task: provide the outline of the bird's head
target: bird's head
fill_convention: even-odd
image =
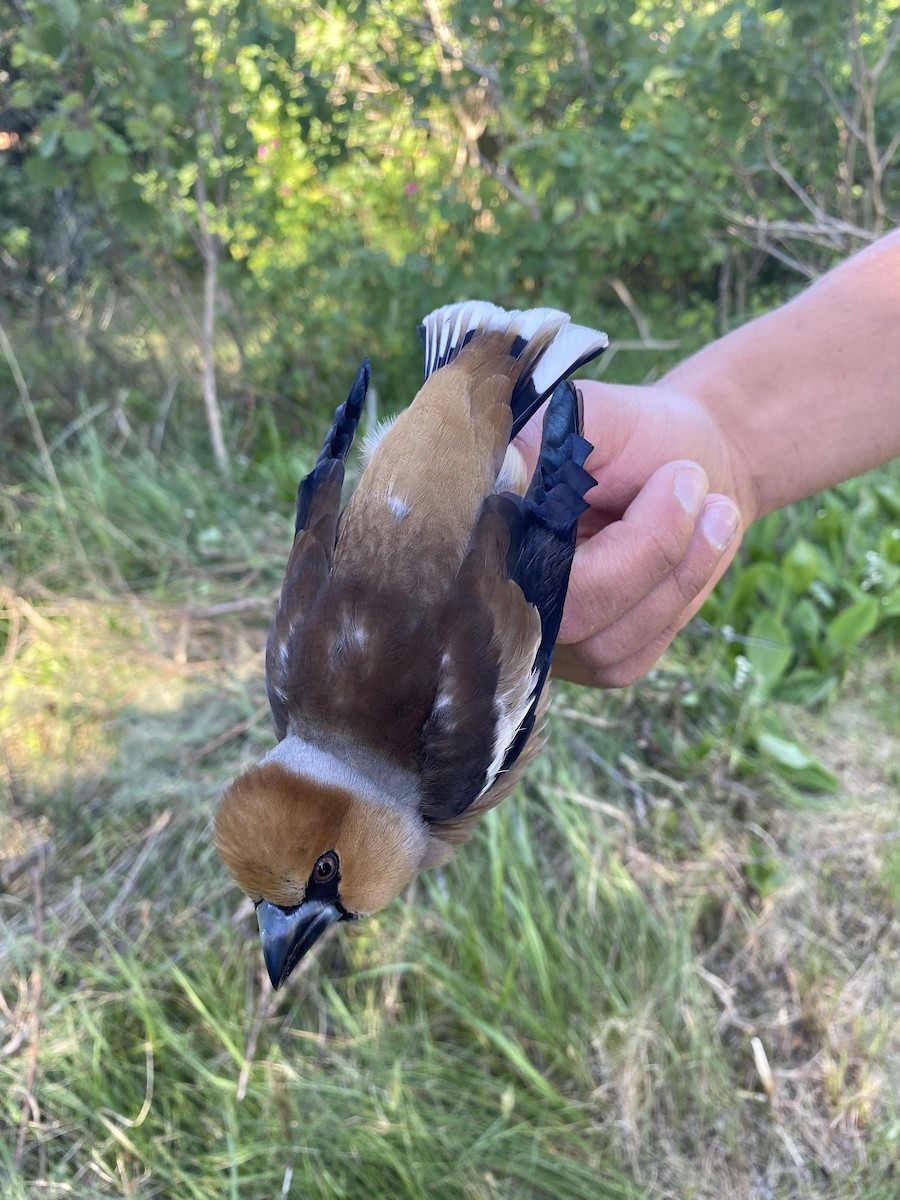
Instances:
[[[279,987],[325,930],[338,921],[359,918],[384,908],[424,868],[439,865],[452,857],[452,849],[429,833],[426,823],[414,812],[360,798],[349,789],[298,776],[279,763],[264,763],[246,770],[226,791],[214,822],[217,851],[235,880],[255,904],[266,967],[274,987]]]

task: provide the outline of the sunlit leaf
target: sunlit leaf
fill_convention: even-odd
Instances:
[[[828,627],[825,640],[831,645],[844,649],[850,649],[875,629],[879,619],[880,607],[878,599],[874,595],[856,601],[837,614]]]
[[[759,677],[769,685],[775,682],[786,670],[793,655],[793,649],[787,629],[775,614],[767,611],[761,611],[753,620],[749,629],[749,641],[745,651],[747,657]]]
[[[816,758],[798,744],[766,731],[760,731],[755,738],[758,750],[780,768],[788,772],[791,782],[798,786],[813,790],[837,792],[840,785],[836,776],[831,772]]]

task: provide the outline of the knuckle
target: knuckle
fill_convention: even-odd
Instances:
[[[655,560],[664,564],[666,573],[674,573],[682,561],[686,546],[686,539],[683,531],[673,529],[664,531],[658,529],[649,534],[652,539]]]
[[[671,578],[683,607],[691,604],[710,582],[715,570],[715,562],[683,560],[673,572]]]

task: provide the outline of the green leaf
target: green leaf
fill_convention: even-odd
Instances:
[[[754,618],[749,630],[749,643],[746,649],[746,655],[757,674],[769,687],[785,672],[793,655],[793,650],[787,630],[776,615],[768,611],[762,611]]]
[[[817,759],[796,743],[765,731],[760,731],[756,736],[756,745],[759,752],[784,771],[790,782],[797,786],[810,790],[837,792],[840,787],[839,779]]]
[[[826,642],[830,645],[846,650],[854,646],[876,628],[880,614],[880,605],[877,598],[870,596],[856,601],[840,612],[831,622],[826,633]]]
[[[130,177],[131,171],[129,162],[125,157],[115,154],[106,154],[94,158],[90,164],[90,175],[94,186],[101,190],[110,185],[121,183]]]
[[[150,114],[150,119],[156,127],[161,127],[168,129],[172,124],[174,120],[174,113],[172,108],[166,103],[159,102],[153,105]]]
[[[814,580],[821,578],[824,574],[822,560],[818,550],[813,544],[801,538],[787,553],[782,560],[782,566],[785,579],[792,594],[798,596],[804,592]]]
[[[874,489],[882,504],[891,517],[900,518],[900,491],[887,481],[876,483]]]
[[[89,157],[95,147],[96,141],[94,132],[88,129],[70,128],[63,131],[62,138],[64,147],[74,160],[81,161]]]
[[[779,598],[783,585],[780,573],[777,567],[771,562],[758,562],[749,566],[736,569],[736,583],[728,610],[728,617],[736,626],[740,626],[747,618],[750,612],[755,612],[758,607],[760,595],[772,604]]]
[[[840,780],[822,764],[815,760],[809,766],[791,774],[790,781],[794,786],[806,791],[817,792],[838,793],[841,788]]]
[[[159,52],[164,59],[173,60],[184,57],[186,53],[186,47],[184,43],[176,40],[164,40],[159,47]]]
[[[767,843],[757,836],[751,841],[750,860],[745,864],[744,871],[745,879],[755,893],[763,899],[772,894],[783,880],[784,874],[782,865],[777,856],[772,853]]]
[[[798,635],[806,643],[812,643],[817,641],[822,630],[822,619],[816,606],[810,599],[802,599],[794,605],[789,614],[790,628],[792,633]]]
[[[778,682],[775,694],[777,699],[794,704],[800,704],[810,707],[832,702],[837,698],[840,682],[836,674],[811,667],[794,670]]]
[[[37,32],[37,40],[40,47],[46,54],[55,59],[59,59],[67,48],[69,43],[67,35],[58,25],[49,24],[40,26]]]
[[[126,132],[132,143],[142,150],[151,144],[156,134],[158,127],[154,122],[144,117],[129,117],[125,123]]]
[[[78,6],[74,0],[55,0],[53,5],[62,26],[68,33],[72,33],[78,25],[80,16]]]
[[[26,160],[25,167],[26,175],[32,182],[40,187],[53,188],[64,185],[69,177],[64,168],[55,160],[30,157]]]
[[[61,130],[58,124],[52,125],[50,121],[46,121],[44,125],[39,146],[39,153],[41,158],[49,159],[53,156],[59,143]]]

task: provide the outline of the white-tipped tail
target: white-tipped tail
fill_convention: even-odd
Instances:
[[[598,355],[608,346],[607,334],[572,323],[567,313],[550,308],[508,311],[488,302],[468,301],[439,308],[425,318],[420,329],[424,350],[424,368],[425,378],[453,360],[476,332],[492,330],[518,335],[522,344],[514,349],[514,357],[519,357],[532,340],[538,339],[546,343],[529,372],[536,396],[544,399],[561,380]]]

